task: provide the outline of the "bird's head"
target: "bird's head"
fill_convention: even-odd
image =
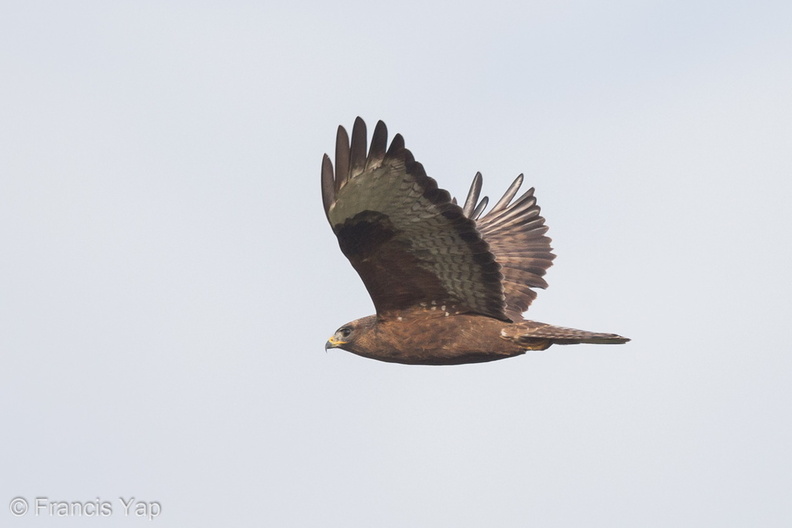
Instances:
[[[357,353],[363,344],[361,340],[365,341],[365,336],[370,328],[375,324],[375,316],[370,316],[350,322],[340,327],[328,340],[325,345],[325,349],[338,348]]]
[[[351,323],[343,326],[336,331],[328,340],[325,345],[325,349],[336,348],[342,348],[349,343],[353,339],[354,329]]]

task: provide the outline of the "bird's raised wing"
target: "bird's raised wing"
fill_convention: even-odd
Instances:
[[[551,239],[545,235],[548,229],[544,222],[532,188],[512,202],[523,181],[523,174],[518,176],[495,206],[482,216],[488,200],[485,196],[479,201],[482,183],[481,173],[476,173],[463,209],[464,214],[475,221],[479,233],[489,246],[501,268],[506,305],[505,312],[512,321],[522,320],[522,314],[536,297],[536,292],[530,288],[546,288],[547,284],[543,277],[555,258],[550,245]]]
[[[397,134],[386,152],[387,130],[383,122],[377,122],[368,156],[366,126],[362,119],[356,118],[350,142],[345,128],[338,127],[335,171],[328,155],[324,156],[322,167],[322,193],[325,212],[342,250],[365,284],[380,318],[422,307],[441,310],[447,313],[477,313],[508,321],[499,265],[478,232],[474,221],[465,216],[461,208],[452,202],[448,192],[439,188],[404,146],[403,138]]]

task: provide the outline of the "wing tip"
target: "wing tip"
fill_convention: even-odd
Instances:
[[[329,214],[329,210],[335,200],[336,192],[336,184],[332,162],[329,156],[325,153],[322,160],[321,177],[321,185],[323,204],[326,215]]]

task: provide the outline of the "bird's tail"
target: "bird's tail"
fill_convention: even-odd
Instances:
[[[555,344],[579,344],[583,343],[600,344],[622,344],[631,340],[617,334],[593,332],[571,328],[561,327],[533,321],[522,321],[507,326],[501,332],[502,337],[529,348],[533,348],[540,343]]]

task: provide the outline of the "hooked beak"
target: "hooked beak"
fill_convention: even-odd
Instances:
[[[335,336],[331,336],[328,340],[325,345],[325,350],[327,350],[331,348],[336,348],[343,345],[347,343],[347,341],[343,341],[336,339],[336,337]]]

